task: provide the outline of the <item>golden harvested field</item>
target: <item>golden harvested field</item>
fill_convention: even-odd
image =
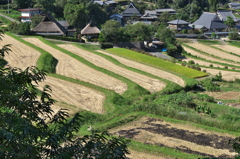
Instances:
[[[83,86],[55,78],[51,77],[48,76],[46,80],[38,85],[42,88],[45,84],[50,85],[52,89],[52,93],[51,94],[54,99],[61,102],[76,106],[78,108],[83,109],[97,113],[103,113],[103,103],[105,99],[105,95],[102,93],[84,86]]]
[[[203,44],[197,43],[188,43],[188,45],[197,49],[203,51],[212,55],[220,57],[224,59],[227,59],[235,61],[240,62],[240,57],[236,56],[230,54],[219,50]]]
[[[163,78],[178,84],[181,86],[184,86],[185,84],[184,80],[181,78],[175,75],[165,71],[158,69],[157,68],[142,64],[138,62],[133,61],[119,56],[112,54],[109,53],[101,50],[98,50],[98,52],[105,54],[114,58],[120,62],[121,63],[130,67],[138,69],[151,74],[157,76],[161,78]]]
[[[225,51],[234,53],[238,55],[240,55],[240,48],[229,45],[212,45],[214,46],[221,49]]]
[[[4,35],[3,39],[1,42],[1,46],[8,44],[11,44],[11,48],[12,52],[10,52],[4,57],[8,63],[11,67],[17,67],[23,69],[23,70],[31,66],[36,66],[36,63],[41,54],[39,52],[32,48],[16,40],[10,36],[6,35]]]
[[[235,137],[228,134],[219,133],[207,131],[193,126],[182,124],[177,124],[164,121],[160,119],[153,118],[147,117],[142,117],[141,119],[134,121],[119,127],[114,128],[109,132],[120,135],[143,143],[162,146],[173,148],[186,152],[200,155],[204,156],[225,158],[232,157],[237,154],[233,152],[232,153],[231,148],[228,144],[228,140]]]
[[[157,79],[152,78],[135,72],[128,70],[119,66],[118,66],[102,57],[88,51],[83,50],[75,46],[67,44],[60,44],[62,45],[57,45],[77,55],[82,57],[90,62],[91,62],[98,66],[111,71],[122,76],[127,78],[143,87],[151,92],[157,92],[161,90],[165,87],[166,84],[163,82]]]
[[[184,47],[183,45],[184,50],[188,52],[188,53],[192,53],[191,54],[207,60],[218,62],[222,63],[226,63],[238,66],[240,66],[240,64],[237,64],[233,62],[228,62],[230,61],[226,62],[225,60],[217,59],[213,57],[202,54],[198,52],[187,47]]]
[[[89,67],[75,59],[66,54],[65,54],[60,51],[49,46],[45,44],[37,38],[25,38],[23,39],[43,49],[52,54],[58,61],[56,72],[58,74],[76,79],[91,83],[92,84],[105,88],[112,90],[120,94],[123,94],[127,89],[127,84],[117,79]]]

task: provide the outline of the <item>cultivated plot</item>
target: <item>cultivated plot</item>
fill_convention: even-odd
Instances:
[[[220,57],[224,59],[227,59],[232,60],[238,62],[240,62],[240,57],[233,55],[230,54],[223,51],[221,51],[219,50],[206,45],[198,43],[188,43],[186,44],[197,49],[203,51],[212,55]]]
[[[58,61],[58,63],[56,69],[56,73],[65,76],[69,77],[83,81],[88,82],[95,85],[112,90],[120,94],[123,94],[127,89],[127,84],[117,79],[105,74],[90,67],[84,64],[64,53],[44,43],[37,38],[25,38],[23,39],[43,49],[52,54]]]
[[[152,118],[148,117],[144,117],[140,119],[110,130],[111,133],[116,134],[139,141],[146,144],[156,145],[168,147],[176,149],[185,152],[199,155],[204,156],[226,158],[232,157],[237,154],[231,151],[231,146],[227,144],[229,140],[235,137],[228,134],[217,133],[206,131],[192,126],[167,122],[160,119]]]
[[[2,46],[7,44],[11,44],[11,46],[10,48],[12,51],[4,57],[5,59],[11,67],[17,67],[23,69],[23,70],[31,66],[36,66],[37,61],[41,54],[42,53],[40,53],[34,49],[24,44],[5,34],[2,41],[0,45]]]
[[[184,80],[178,76],[175,75],[165,71],[158,69],[157,68],[142,64],[138,62],[133,61],[119,56],[112,54],[106,52],[101,50],[98,50],[98,52],[105,54],[114,58],[120,62],[121,63],[125,65],[133,68],[138,69],[151,74],[157,76],[161,78],[163,78],[178,84],[181,86],[184,86],[185,84]]]
[[[234,46],[228,45],[212,45],[214,46],[221,49],[225,51],[234,53],[238,55],[240,55],[240,48]]]
[[[45,84],[50,85],[52,89],[52,93],[51,94],[53,99],[54,99],[61,102],[76,106],[78,108],[84,109],[92,112],[99,113],[103,113],[103,103],[105,99],[105,95],[102,93],[84,86],[83,86],[69,82],[48,76],[44,82],[38,84],[42,88]]]
[[[152,78],[135,72],[131,71],[116,65],[113,63],[100,56],[95,54],[88,51],[83,50],[75,46],[67,44],[60,44],[62,45],[57,45],[59,46],[79,56],[80,56],[94,64],[98,66],[111,71],[122,76],[127,78],[143,87],[151,92],[156,92],[162,90],[165,86],[166,84],[163,82],[157,79]]]

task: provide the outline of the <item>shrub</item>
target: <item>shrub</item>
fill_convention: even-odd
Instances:
[[[196,63],[192,60],[188,61],[189,64],[194,64]]]

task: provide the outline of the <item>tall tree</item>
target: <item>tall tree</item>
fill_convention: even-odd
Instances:
[[[36,5],[37,7],[41,7],[42,8],[44,12],[54,12],[55,6],[54,7],[55,0],[36,0],[37,4]]]
[[[15,7],[19,9],[20,8],[26,8],[33,7],[34,3],[32,0],[14,0],[13,3],[15,6]]]
[[[80,29],[84,27],[88,22],[88,12],[86,8],[83,4],[73,4],[69,3],[65,5],[64,10],[64,18],[68,21],[70,25],[77,27],[75,28],[80,28]]]
[[[221,1],[219,0],[208,0],[208,2],[210,6],[210,11],[214,11],[214,13],[217,9],[217,4]]]

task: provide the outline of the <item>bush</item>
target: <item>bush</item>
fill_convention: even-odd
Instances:
[[[196,63],[192,60],[188,61],[189,64],[194,64]]]
[[[100,43],[101,50],[102,49],[113,48],[113,43],[109,43],[105,42],[106,43]]]
[[[14,22],[9,25],[9,30],[14,33],[20,35],[30,35],[31,31],[30,30],[30,23],[27,22],[23,23],[19,23],[19,24]]]

